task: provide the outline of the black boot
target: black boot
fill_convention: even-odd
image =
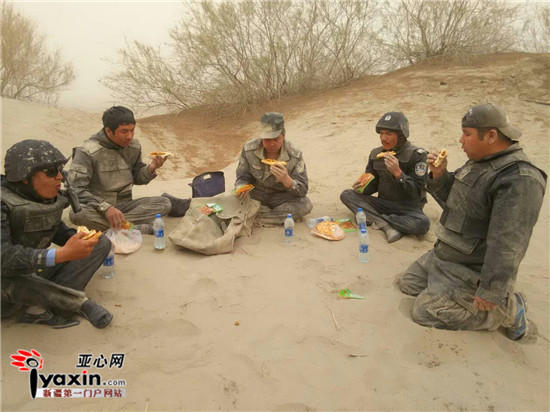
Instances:
[[[164,192],[161,196],[169,199],[171,203],[171,209],[167,216],[177,217],[181,217],[185,215],[190,205],[191,199],[183,199],[177,198]]]

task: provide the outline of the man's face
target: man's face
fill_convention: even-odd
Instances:
[[[274,139],[262,139],[263,146],[267,153],[274,154],[279,152],[283,143],[284,139],[283,133],[276,138]]]
[[[52,199],[56,197],[61,187],[62,176],[60,172],[61,168],[53,165],[37,171],[36,171],[31,179],[33,188],[39,196],[45,199]]]
[[[134,135],[135,124],[123,124],[118,126],[114,132],[106,126],[105,128],[105,132],[109,139],[119,146],[123,147],[127,147],[133,139]]]
[[[490,154],[490,149],[486,135],[480,141],[478,129],[467,127],[462,127],[462,135],[459,140],[460,144],[461,142],[462,148],[470,160],[477,161],[489,154]]]
[[[398,136],[397,132],[385,129],[380,129],[380,137],[381,143],[384,149],[387,150],[393,149],[397,145],[398,141]]]

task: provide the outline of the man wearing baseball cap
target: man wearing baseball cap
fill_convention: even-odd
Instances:
[[[243,147],[236,172],[236,188],[249,184],[254,185],[254,189],[238,196],[247,196],[249,192],[252,198],[261,202],[259,217],[260,222],[268,224],[283,224],[288,212],[293,215],[294,220],[298,221],[312,210],[312,203],[306,196],[308,189],[308,178],[305,164],[301,151],[284,138],[286,133],[283,114],[275,112],[268,112],[263,114],[260,120],[261,128],[258,138],[248,141]],[[272,159],[281,162],[270,165],[261,162],[266,159]]]
[[[427,187],[443,208],[440,225],[436,230],[437,240],[433,249],[422,256],[401,275],[399,285],[403,292],[417,297],[412,310],[412,319],[421,325],[453,330],[494,330],[503,326],[508,338],[519,341],[527,332],[525,296],[514,290],[519,264],[524,256],[542,204],[546,183],[546,174],[531,163],[518,143],[522,133],[511,124],[504,110],[495,104],[488,103],[474,106],[462,117],[462,135],[459,142],[470,160],[454,172],[448,172],[446,158],[437,167],[433,164],[437,154],[430,153],[427,160],[430,171]]]

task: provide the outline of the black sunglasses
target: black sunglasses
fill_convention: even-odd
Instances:
[[[48,177],[53,178],[57,177],[58,173],[62,171],[64,166],[65,165],[62,164],[58,165],[53,165],[47,168],[41,169],[42,172]]]

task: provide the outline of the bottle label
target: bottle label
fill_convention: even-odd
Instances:
[[[104,266],[113,266],[114,264],[114,255],[110,255],[105,259],[104,264]]]
[[[369,246],[367,245],[369,244],[360,244],[359,247],[359,252],[362,253],[368,253]]]
[[[158,230],[155,230],[154,234],[156,238],[157,237],[164,237],[164,230],[162,229]]]
[[[293,229],[291,228],[285,228],[285,236],[288,237],[292,237],[293,235]]]
[[[361,223],[357,226],[359,226],[359,229],[360,231],[365,230],[366,232],[367,228],[366,223]]]

